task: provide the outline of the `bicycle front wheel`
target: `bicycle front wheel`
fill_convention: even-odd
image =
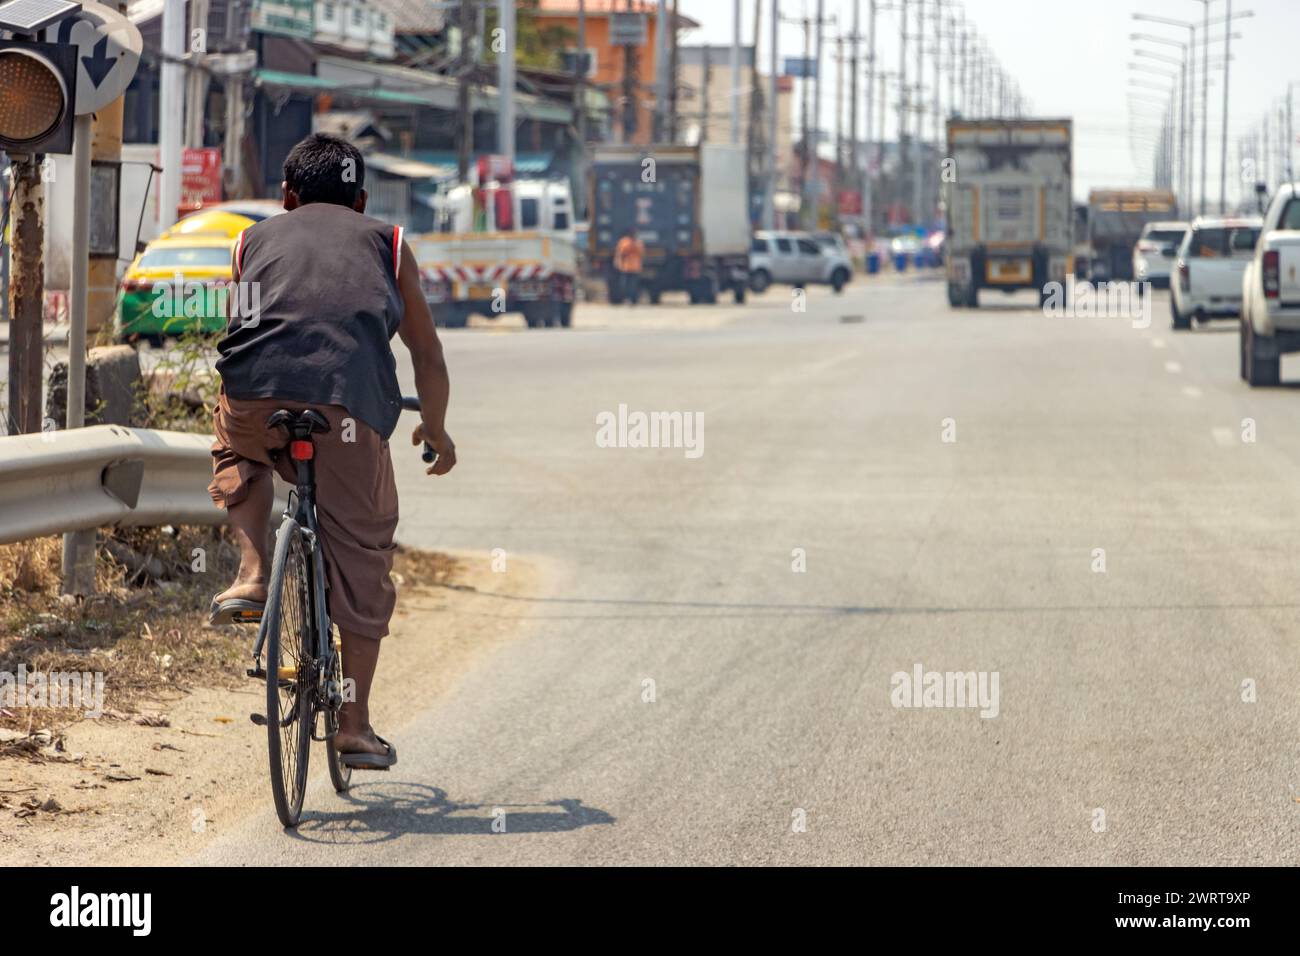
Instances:
[[[279,529],[265,609],[268,746],[272,792],[277,815],[284,826],[293,828],[299,821],[305,792],[313,719],[312,697],[315,687],[314,628],[311,599],[312,582],[304,537],[297,522],[287,517]]]

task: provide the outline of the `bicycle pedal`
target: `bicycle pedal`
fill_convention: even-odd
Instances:
[[[246,676],[257,679],[266,679],[266,673],[263,667],[260,664],[258,667],[246,669]]]
[[[254,610],[239,610],[232,613],[231,623],[240,624],[260,624],[262,617],[262,612]]]
[[[259,726],[267,726],[267,719],[265,715],[257,713],[249,713],[250,721]]]

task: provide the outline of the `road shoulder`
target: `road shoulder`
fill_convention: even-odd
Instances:
[[[233,690],[203,687],[166,704],[165,712],[137,721],[84,720],[66,729],[63,742],[67,760],[0,760],[0,861],[11,867],[74,862],[81,865],[170,864],[194,854],[254,813],[270,806],[265,730],[251,723],[248,714],[264,710],[264,686],[251,680]],[[478,659],[520,633],[531,599],[546,591],[546,580],[540,564],[512,557],[509,574],[493,574],[489,555],[453,554],[461,568],[452,584],[411,586],[398,579],[399,599],[390,634],[385,640],[372,699],[372,723],[401,750],[403,724],[447,693]],[[312,745],[312,777],[325,773],[322,747]]]

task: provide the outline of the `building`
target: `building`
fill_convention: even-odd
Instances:
[[[220,181],[212,199],[278,196],[283,160],[296,141],[317,129],[350,130],[357,123],[374,171],[372,206],[376,215],[420,228],[420,202],[433,180],[457,173],[460,80],[449,73],[460,48],[459,32],[447,24],[444,10],[422,0],[192,0],[187,6],[186,37],[199,37],[197,53],[205,68],[190,71],[186,83],[185,148],[217,153]],[[519,68],[514,98],[519,168],[532,175],[573,175],[574,165],[574,78],[569,74]],[[134,163],[123,175],[124,192],[149,194],[140,238],[150,239],[159,226],[156,177],[149,178],[147,164],[157,158],[161,16],[164,0],[134,0],[127,11],[145,41],[141,65],[126,95],[124,110],[125,157]],[[498,96],[492,55],[482,50],[470,73],[471,156],[496,151]],[[587,90],[590,136],[605,130],[610,105],[598,89]]]
[[[607,94],[611,102],[613,115],[612,130],[615,141],[644,144],[652,141],[655,104],[655,48],[658,25],[657,4],[651,0],[585,0],[585,48],[588,80]],[[578,0],[539,0],[533,16],[563,27],[573,36],[565,51],[569,69],[577,70]],[[640,44],[631,46],[617,45],[611,33],[626,24],[629,16],[643,18],[644,30],[639,34]],[[678,13],[675,32],[697,28],[699,23]],[[631,92],[631,110],[627,109],[629,87]],[[625,118],[634,126],[625,132]]]

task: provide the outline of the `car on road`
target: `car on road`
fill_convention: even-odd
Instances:
[[[851,279],[853,270],[848,254],[834,241],[823,245],[812,233],[787,231],[757,231],[751,240],[750,261],[750,288],[756,293],[761,293],[774,283],[786,284],[799,288],[812,284],[829,284],[838,294]]]
[[[1137,282],[1149,282],[1156,288],[1168,288],[1179,247],[1189,227],[1187,222],[1152,222],[1146,224],[1133,250],[1133,275]]]
[[[223,236],[230,239],[235,239],[248,227],[254,224],[256,220],[244,215],[223,210],[211,209],[194,213],[182,218],[160,234],[159,239],[171,239],[181,237],[212,236]]]
[[[118,303],[118,333],[124,339],[143,338],[159,346],[164,336],[196,331],[211,333],[225,330],[229,314],[228,297],[232,276],[232,253],[235,237],[214,233],[197,233],[156,239],[137,255],[123,276]]]
[[[1192,223],[1179,248],[1175,266],[1176,277],[1171,280],[1171,308],[1172,326],[1176,331],[1189,329],[1193,320],[1204,322],[1216,317],[1237,317],[1241,310],[1243,273],[1253,254],[1262,223],[1260,218],[1197,217]]]
[[[1241,286],[1242,305],[1239,329],[1240,375],[1252,386],[1277,384],[1280,379],[1280,356],[1288,352],[1300,351],[1300,184],[1293,183],[1280,186],[1264,216],[1259,239],[1242,275]]]

